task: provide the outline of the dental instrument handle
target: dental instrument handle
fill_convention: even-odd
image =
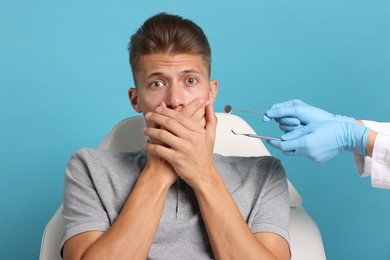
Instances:
[[[242,110],[234,109],[234,111],[242,112],[251,113],[264,115],[265,113],[266,112],[261,112],[249,110]]]
[[[269,140],[276,140],[281,141],[281,139],[279,138],[270,137],[266,136],[262,136],[253,134],[244,134],[249,137],[262,139]]]
[[[234,135],[241,135],[249,137],[262,139],[267,140],[276,140],[280,141],[281,140],[280,138],[276,138],[267,136],[262,136],[254,134],[244,133],[236,133],[232,128],[231,131]]]

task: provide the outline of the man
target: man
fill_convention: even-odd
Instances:
[[[213,153],[217,120],[213,111],[213,103],[217,94],[218,82],[210,79],[211,53],[208,41],[202,30],[191,21],[177,16],[161,13],[148,19],[132,37],[129,47],[131,65],[136,88],[129,89],[129,98],[135,111],[143,113],[147,124],[144,134],[150,138],[142,151],[131,153],[115,153],[82,148],[70,160],[66,173],[64,207],[65,234],[61,244],[64,259],[211,259],[289,259],[288,231],[289,199],[285,173],[279,161],[269,156],[245,158],[221,156]]]

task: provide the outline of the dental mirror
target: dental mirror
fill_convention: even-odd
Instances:
[[[250,113],[259,114],[265,114],[265,112],[261,112],[248,110],[234,109],[234,111],[231,105],[226,105],[224,108],[224,112],[228,114],[229,114],[233,111],[242,112]]]

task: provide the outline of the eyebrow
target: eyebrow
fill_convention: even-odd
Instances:
[[[188,69],[184,70],[178,73],[181,74],[200,74],[202,73],[198,70],[194,69]],[[145,80],[152,78],[156,76],[164,76],[164,73],[162,72],[154,72],[150,74],[145,77]]]
[[[145,77],[144,76],[144,80],[146,80],[152,78],[156,76],[158,76],[165,75],[161,72],[156,72],[152,73],[148,75]]]
[[[189,74],[193,73],[197,74],[201,74],[201,71],[193,69],[187,69],[189,70],[185,70],[179,73],[182,74]]]

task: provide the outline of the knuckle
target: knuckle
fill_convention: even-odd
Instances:
[[[206,125],[206,121],[203,117],[200,121],[200,124],[203,129]]]
[[[184,116],[188,117],[192,116],[192,113],[187,109],[181,112],[185,115]]]
[[[192,146],[196,144],[197,142],[197,138],[194,137],[194,134],[190,134],[188,137],[188,140],[191,145]],[[183,151],[188,152],[189,149],[188,149],[187,145],[183,145],[182,147]]]
[[[154,153],[158,155],[164,154],[163,153],[163,147],[156,145],[158,146],[155,146],[152,148]]]
[[[167,127],[173,127],[175,124],[176,120],[172,119],[173,118],[169,118],[167,119],[166,119],[165,123]]]
[[[187,113],[178,113],[177,118],[179,121],[185,120],[185,119],[189,117],[185,114]]]
[[[185,158],[184,159],[181,153],[174,153],[172,157],[173,159],[173,163],[174,161],[177,166],[181,164],[184,160]]]
[[[296,106],[295,109],[296,113],[299,114],[303,113],[304,111],[303,112],[304,108],[301,106]]]
[[[280,142],[279,149],[283,152],[288,152],[287,146],[282,142],[281,144]]]
[[[184,153],[185,154],[189,154],[192,150],[188,145],[183,145],[182,150]]]
[[[156,136],[160,139],[164,137],[165,135],[165,131],[161,130],[159,131],[157,131]]]

